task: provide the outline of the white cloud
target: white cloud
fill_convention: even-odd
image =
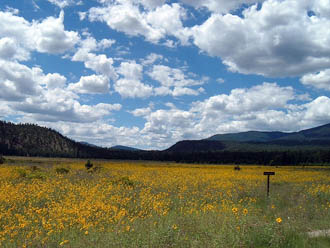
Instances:
[[[147,73],[153,79],[159,82],[162,86],[169,87],[179,87],[192,86],[201,85],[205,82],[201,80],[195,80],[187,77],[183,71],[179,69],[166,66],[162,65],[154,65],[151,72]]]
[[[140,137],[141,139],[139,128],[135,127],[128,128],[124,127],[116,127],[104,121],[99,120],[94,122],[88,123],[76,123],[59,121],[57,122],[37,122],[41,124],[41,125],[50,127],[75,140],[80,141],[86,141],[92,144],[108,147],[110,147],[118,144],[136,147],[142,147]],[[26,122],[32,122],[34,121],[26,118]]]
[[[8,37],[5,37],[0,39],[0,59],[11,60],[25,60],[29,57],[29,53],[24,49],[18,46],[17,42],[13,39]]]
[[[281,87],[274,83],[263,83],[262,85],[258,85],[248,89],[236,88],[238,89],[233,89],[229,95],[224,94],[211,97],[206,101],[194,104],[196,109],[200,109],[201,112],[205,111],[212,113],[213,111],[217,112],[221,112],[231,114],[241,114],[246,112],[262,110],[272,108],[284,108],[288,101],[295,99],[294,91],[292,87]]]
[[[216,81],[221,84],[222,84],[226,81],[222,78],[218,78]]]
[[[146,66],[154,64],[155,62],[159,60],[160,61],[161,61],[165,58],[162,55],[154,53],[150,53],[152,54],[149,54],[146,58],[142,60],[142,65]]]
[[[110,86],[108,78],[102,75],[92,75],[88,76],[81,76],[80,81],[74,84],[69,84],[68,89],[73,91],[77,93],[86,94],[104,94],[109,93]]]
[[[35,51],[54,54],[63,53],[73,48],[80,38],[77,32],[71,31],[66,31],[63,24],[64,18],[64,13],[62,10],[58,18],[49,17],[41,21],[37,21],[27,22],[24,18],[17,16],[10,12],[0,12],[0,39],[2,38],[1,47],[6,46],[11,52],[14,47],[18,48],[15,54],[8,52],[9,59],[28,60],[31,51]]]
[[[63,88],[66,86],[66,81],[67,81],[66,77],[57,73],[52,73],[54,74],[49,73],[44,77],[43,82],[47,87],[48,89]]]
[[[143,66],[139,64],[138,65],[135,61],[131,61],[129,62],[123,62],[121,63],[119,68],[118,68],[117,72],[122,75],[126,78],[128,79],[141,80],[143,75],[142,73],[143,71]]]
[[[65,12],[61,11],[59,18],[49,17],[44,20],[40,23],[33,23],[32,28],[34,29],[35,41],[37,46],[37,50],[41,52],[53,53],[54,54],[62,53],[68,50],[73,48],[74,46],[80,39],[78,33],[73,31],[65,31],[63,22],[64,20],[64,13]]]
[[[187,39],[188,35],[186,34],[187,30],[183,28],[181,19],[185,17],[185,10],[178,4],[174,3],[170,5],[166,4],[162,5],[158,4],[152,6],[157,8],[150,9],[147,7],[144,12],[140,6],[149,6],[147,5],[142,5],[148,3],[155,3],[155,1],[146,1],[142,2],[138,1],[121,1],[104,1],[106,6],[100,7],[94,7],[89,10],[88,16],[90,21],[98,21],[105,22],[110,28],[124,33],[131,36],[142,36],[149,41],[155,43],[169,35],[174,36],[180,40],[182,44],[187,44],[188,40]]]
[[[300,80],[304,85],[309,85],[317,88],[320,89],[330,90],[330,69],[326,69],[317,73],[312,73],[304,75]]]
[[[313,5],[308,1],[289,1],[267,0],[262,5],[261,10],[255,5],[244,10],[242,18],[236,15],[228,14],[223,15],[217,14],[213,14],[201,25],[193,27],[191,30],[195,45],[205,52],[212,56],[220,57],[225,65],[232,71],[248,74],[256,74],[268,76],[298,76],[307,73],[319,71],[330,67],[330,61],[329,55],[330,49],[329,45],[330,39],[330,20],[320,11],[317,16],[308,16],[306,11],[313,10]]]
[[[151,24],[151,26],[157,30],[161,31],[163,38],[167,35],[171,35],[179,39],[182,45],[188,45],[189,43],[188,41],[189,37],[187,34],[187,29],[183,28],[182,21],[180,21],[186,17],[185,10],[178,4],[174,3],[171,5],[166,4],[158,8],[153,11],[148,13],[146,17],[147,22]]]
[[[7,6],[6,5],[5,11],[8,12],[13,13],[11,14],[18,15],[19,14],[19,10],[18,9]]]
[[[82,1],[80,0],[47,0],[51,3],[58,6],[58,7],[63,8],[64,8],[71,5],[81,5],[82,3]]]
[[[202,90],[195,90],[188,87],[189,86],[195,86],[204,84],[205,79],[199,80],[188,78],[185,74],[181,69],[173,68],[167,66],[161,65],[154,65],[151,70],[148,74],[152,79],[158,81],[161,86],[155,88],[155,95],[171,95],[175,97],[185,95],[198,95]],[[197,76],[192,74],[191,76]]]
[[[223,13],[227,13],[238,8],[242,6],[242,4],[253,4],[257,2],[262,2],[266,0],[229,0],[231,1],[225,0],[181,0],[183,3],[194,6],[196,8],[205,8],[212,12]]]
[[[306,110],[305,115],[304,117],[305,121],[311,122],[315,125],[316,124],[321,124],[328,123],[330,120],[330,100],[328,97],[324,96],[320,96],[311,102],[305,105]]]
[[[89,50],[85,49],[79,49],[74,55],[72,58],[72,61],[79,61],[84,62],[85,67],[91,69],[97,73],[102,74],[113,80],[117,79],[117,74],[113,65],[114,62],[112,58],[109,58],[104,54],[97,55],[93,53],[90,53]]]
[[[153,90],[152,86],[141,83],[139,80],[129,79],[124,78],[116,81],[114,85],[115,90],[123,97],[126,98],[146,98],[152,95],[153,91]]]
[[[24,101],[13,104],[13,108],[24,113],[24,116],[37,121],[42,121],[55,122],[60,121],[85,123],[92,122],[99,120],[106,116],[110,115],[112,111],[121,109],[121,104],[107,104],[101,103],[94,105],[83,105],[78,102],[78,96],[71,92],[64,89],[55,88],[51,90],[43,91],[42,94],[37,97],[29,97]]]
[[[138,64],[134,61],[127,62],[122,62],[117,70],[118,73],[124,77],[115,82],[114,87],[116,91],[124,98],[147,98],[153,94],[153,87],[149,85],[145,84],[141,82],[143,75],[143,65]]]
[[[16,62],[5,61],[0,59],[0,82],[1,80],[0,89],[0,99],[3,99],[11,101],[21,100],[28,96],[32,95],[36,95],[40,92],[41,88],[39,86],[39,80],[42,72],[40,68],[35,67],[31,69],[24,65],[22,65]]]
[[[146,107],[148,108],[139,108],[129,112],[131,113],[135,116],[137,117],[144,116],[145,116],[151,113],[152,110],[151,107]]]

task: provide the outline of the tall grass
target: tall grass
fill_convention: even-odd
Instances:
[[[306,231],[330,228],[330,171],[325,167],[276,167],[241,166],[241,170],[234,170],[234,166],[215,166],[162,163],[92,161],[96,168],[103,168],[91,171],[85,168],[86,161],[77,160],[31,159],[24,167],[22,158],[16,163],[8,159],[12,163],[0,165],[0,247],[330,247],[330,238],[326,237],[313,239],[307,237]],[[268,170],[274,170],[277,174],[271,177],[270,197],[266,197],[266,178],[262,172]]]

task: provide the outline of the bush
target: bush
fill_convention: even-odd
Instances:
[[[0,156],[0,164],[4,164],[5,163],[5,159],[1,154]]]
[[[90,161],[89,159],[85,165],[86,169],[88,170],[92,168],[93,166],[93,165]]]
[[[62,168],[56,168],[56,173],[59,174],[68,174],[69,173],[69,169],[61,167]]]
[[[17,168],[15,171],[17,172],[20,178],[25,178],[27,175],[27,171],[26,170],[21,168]]]
[[[32,172],[40,171],[40,168],[37,166],[34,165],[30,168]]]

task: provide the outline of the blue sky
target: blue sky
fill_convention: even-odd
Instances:
[[[0,113],[1,119],[14,122],[33,123],[52,128],[73,139],[103,146],[124,145],[145,149],[165,149],[179,140],[206,138],[214,134],[252,130],[269,131],[276,130],[290,132],[330,123],[330,0],[290,0],[183,0],[177,1],[155,0],[19,0],[2,0],[0,4]]]

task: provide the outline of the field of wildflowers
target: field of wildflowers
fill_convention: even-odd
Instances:
[[[92,161],[95,166],[87,171],[84,160],[8,157],[5,164],[0,166],[0,247],[330,247],[330,237],[309,238],[305,232],[330,228],[330,167],[279,167],[241,166],[241,170],[234,170],[235,165],[194,165],[167,163],[146,162]],[[271,177],[270,198],[266,197],[266,178],[263,171],[275,171],[276,175]]]

